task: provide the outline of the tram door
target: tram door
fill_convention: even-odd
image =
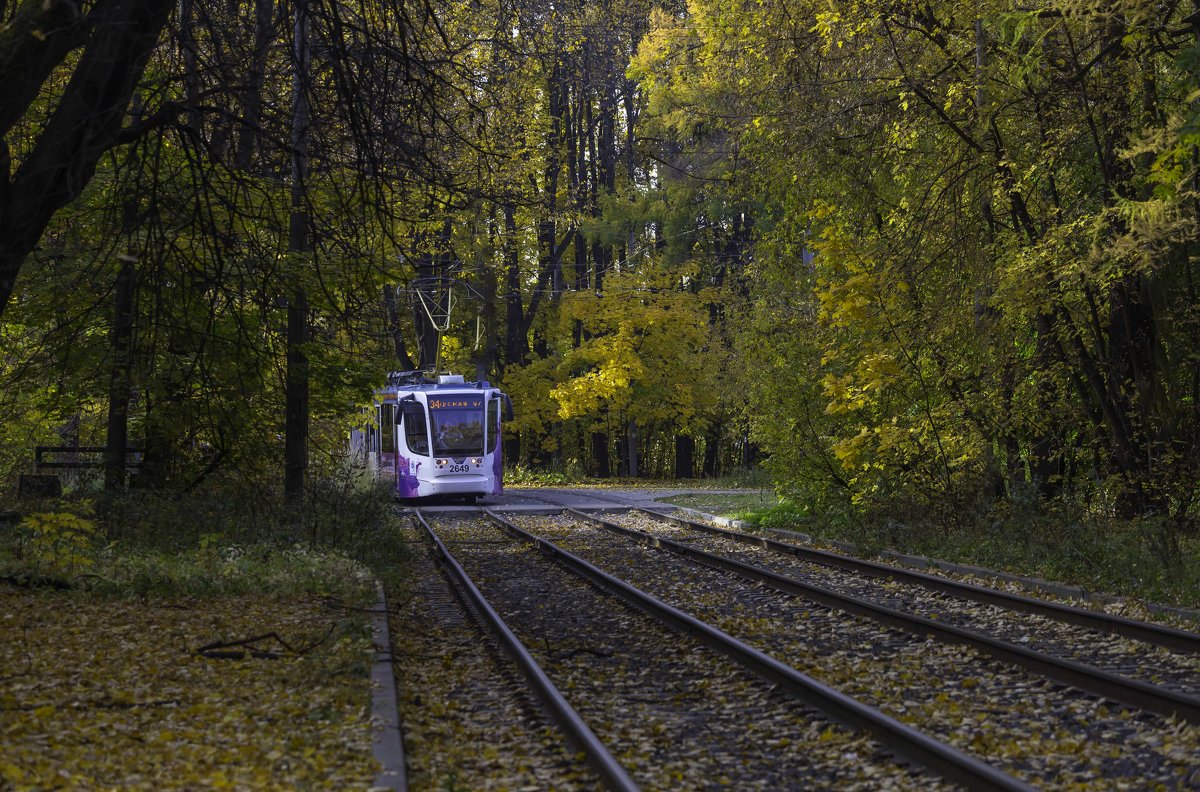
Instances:
[[[378,408],[380,460],[379,475],[388,478],[395,478],[396,460],[395,424],[396,412],[395,405],[391,403],[381,403]]]
[[[491,494],[498,495],[503,492],[503,466],[501,420],[502,411],[501,396],[488,399],[486,417],[486,437],[485,452],[491,455]]]
[[[429,455],[429,437],[424,407],[421,403],[414,401],[404,401],[402,405],[402,424],[405,435],[405,441],[409,451],[415,454]]]

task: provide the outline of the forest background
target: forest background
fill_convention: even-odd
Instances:
[[[140,536],[194,544],[218,530],[177,516],[219,502],[229,540],[270,529],[335,542],[341,530],[320,517],[356,501],[343,464],[346,436],[388,370],[438,367],[494,381],[511,393],[517,409],[506,440],[511,463],[578,477],[715,477],[761,467],[784,502],[774,518],[828,529],[869,545],[928,546],[965,537],[994,555],[1068,556],[1106,582],[1148,581],[1154,593],[1177,598],[1200,588],[1200,310],[1196,295],[1200,244],[1200,18],[1194,5],[1088,0],[1021,6],[1008,0],[692,0],[688,2],[504,0],[0,0],[0,502],[11,507],[38,445],[106,447],[103,481],[77,476],[75,495],[93,500],[107,524],[141,520]],[[123,461],[133,448],[142,462],[130,480]]]

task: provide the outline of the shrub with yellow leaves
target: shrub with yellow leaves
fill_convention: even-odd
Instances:
[[[102,537],[99,528],[90,520],[71,512],[40,512],[27,515],[20,525],[27,541],[31,559],[40,572],[47,574],[62,574],[90,568],[94,563],[98,540]]]

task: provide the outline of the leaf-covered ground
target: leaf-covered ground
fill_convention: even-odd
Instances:
[[[374,777],[369,718],[370,640],[366,620],[310,595],[275,596],[251,595],[158,599],[85,597],[73,592],[28,591],[0,584],[0,790],[109,788],[142,789],[367,789]],[[251,645],[236,642],[273,633]],[[211,644],[233,644],[202,651]]]

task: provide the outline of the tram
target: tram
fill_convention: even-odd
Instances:
[[[512,419],[512,404],[509,397],[486,381],[468,382],[460,375],[442,375],[430,380],[421,372],[399,372],[389,376],[387,385],[375,393],[378,431],[368,432],[369,453],[378,475],[394,482],[397,499],[406,500],[436,496],[458,496],[473,500],[481,496],[501,494],[503,488],[502,471],[502,421]]]

